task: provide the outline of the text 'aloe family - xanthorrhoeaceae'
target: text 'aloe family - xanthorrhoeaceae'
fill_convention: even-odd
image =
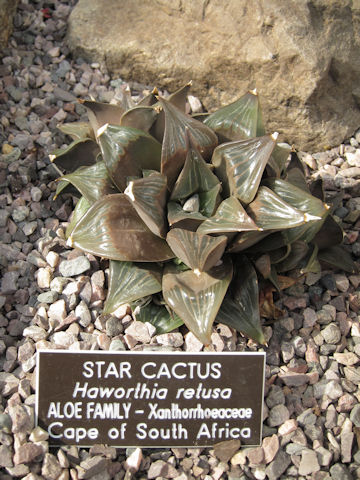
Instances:
[[[71,183],[81,194],[66,232],[70,245],[97,256],[109,259],[109,286],[103,313],[111,313],[124,303],[132,303],[137,319],[155,324],[158,333],[168,332],[184,324],[205,344],[209,344],[214,320],[225,323],[261,343],[264,339],[260,321],[258,279],[267,281],[280,291],[283,277],[278,275],[298,267],[304,272],[319,271],[321,261],[336,265],[343,232],[331,215],[331,209],[324,201],[321,185],[308,186],[301,162],[287,144],[277,144],[277,134],[265,134],[257,92],[248,92],[237,101],[212,113],[192,117],[184,112],[189,84],[166,99],[159,97],[155,90],[134,106],[130,96],[125,96],[122,104],[116,105],[85,101],[90,123],[63,124],[60,129],[74,139],[67,148],[54,152],[50,159],[65,173],[58,181],[57,195]],[[353,271],[352,259],[342,251],[340,268]]]

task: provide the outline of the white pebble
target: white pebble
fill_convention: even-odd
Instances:
[[[65,319],[67,314],[66,311],[66,305],[64,299],[60,299],[52,304],[49,308],[48,313],[49,318],[53,318],[57,320],[61,320]]]
[[[59,254],[53,251],[51,251],[47,254],[46,259],[46,260],[49,265],[54,268],[58,265],[59,261]]]
[[[50,287],[51,277],[52,276],[51,271],[46,267],[44,268],[40,268],[37,273],[37,282],[39,287],[43,289],[49,288]]]

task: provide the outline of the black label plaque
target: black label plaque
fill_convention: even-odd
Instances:
[[[259,445],[261,440],[265,353],[251,353],[229,352],[224,353],[148,352],[92,352],[51,351],[38,351],[37,366],[37,397],[36,408],[37,424],[49,433],[49,444],[53,446],[68,444],[87,446],[101,443],[119,447],[180,447],[211,446],[221,441],[240,439],[242,445]]]

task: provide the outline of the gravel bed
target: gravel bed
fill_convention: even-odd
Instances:
[[[283,293],[275,305],[286,312],[282,319],[265,327],[267,356],[263,438],[262,447],[244,448],[229,443],[226,449],[122,449],[98,445],[88,449],[73,447],[49,449],[46,432],[34,427],[35,377],[35,358],[37,349],[62,348],[73,350],[119,350],[166,349],[178,351],[202,351],[203,347],[192,334],[182,328],[169,334],[155,335],[151,325],[135,321],[128,306],[121,308],[113,315],[101,315],[107,287],[107,264],[90,255],[66,247],[64,232],[73,206],[72,196],[64,195],[53,201],[56,173],[47,155],[67,142],[64,135],[55,128],[57,124],[85,119],[85,109],[76,99],[91,96],[100,101],[110,101],[121,94],[125,81],[111,78],[102,65],[71,58],[64,42],[68,16],[76,0],[21,0],[15,19],[15,31],[0,63],[0,256],[1,276],[0,299],[0,388],[2,395],[0,410],[0,479],[48,480],[157,478],[217,480],[222,479],[306,479],[319,480],[360,478],[360,314],[360,275],[346,275],[342,272],[324,271],[320,274],[309,274]],[[345,193],[335,213],[346,233],[344,244],[358,262],[360,254],[360,130],[344,144],[325,152],[300,154],[312,178],[322,177],[330,200],[341,190]],[[215,324],[209,351],[260,351],[259,347],[223,325]],[[130,85],[134,95],[140,95],[145,87],[133,81]]]

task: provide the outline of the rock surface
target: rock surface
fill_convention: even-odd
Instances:
[[[247,0],[210,0],[194,2],[190,0],[134,0],[128,3],[117,0],[79,0],[69,19],[68,45],[74,53],[92,61],[104,61],[111,72],[118,74],[123,78],[167,88],[171,91],[190,80],[194,81],[193,92],[203,100],[207,109],[213,109],[234,100],[251,88],[257,88],[260,93],[267,127],[271,131],[280,131],[282,139],[304,150],[333,146],[353,134],[360,122],[360,91],[357,81],[360,73],[359,48],[359,28],[360,10],[355,2],[340,0],[312,0],[308,2],[293,0],[256,0],[249,9]]]

